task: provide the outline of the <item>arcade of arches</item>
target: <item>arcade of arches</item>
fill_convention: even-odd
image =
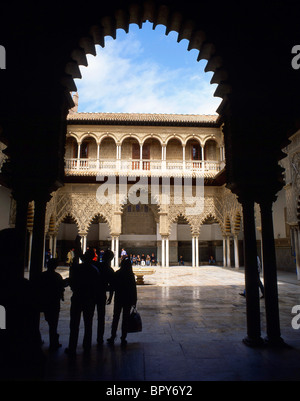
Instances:
[[[76,185],[74,179],[80,177],[81,185],[89,186],[93,183],[84,183],[84,174],[79,176],[65,173],[65,157],[68,112],[75,105],[69,92],[76,92],[75,78],[80,78],[79,65],[87,65],[86,53],[95,54],[95,44],[105,45],[105,36],[116,37],[116,29],[128,30],[131,23],[141,26],[145,20],[166,26],[166,34],[173,30],[178,32],[178,40],[188,40],[188,49],[199,49],[198,59],[208,59],[206,70],[214,72],[211,82],[217,84],[215,95],[223,99],[217,111],[222,132],[225,152],[203,140],[197,148],[185,138],[159,141],[146,135],[135,142],[133,138],[108,135],[106,139],[98,136],[81,141],[83,135],[74,139],[66,158],[83,160],[90,156],[104,165],[102,173],[112,172],[116,163],[121,165],[124,154],[131,151],[135,162],[124,166],[127,175],[132,168],[141,170],[139,177],[145,176],[152,157],[162,167],[174,162],[175,170],[187,163],[192,163],[192,168],[204,165],[213,158],[219,163],[226,159],[225,182],[218,190],[220,197],[235,198],[233,210],[225,203],[229,213],[220,213],[214,194],[207,195],[211,202],[209,213],[192,224],[183,209],[178,213],[169,213],[157,204],[158,212],[151,210],[156,226],[157,243],[161,235],[164,246],[170,247],[171,221],[174,225],[179,214],[186,218],[189,224],[194,245],[211,216],[219,223],[219,234],[224,234],[226,214],[233,230],[234,207],[242,215],[243,228],[247,323],[246,342],[253,345],[261,343],[259,296],[256,280],[256,256],[257,250],[254,209],[257,203],[261,227],[268,343],[281,343],[278,302],[275,247],[272,208],[278,193],[284,186],[283,168],[278,164],[285,155],[282,150],[290,145],[289,137],[299,129],[299,107],[300,87],[299,72],[291,66],[291,50],[300,40],[294,2],[279,1],[273,3],[249,2],[238,8],[235,2],[197,2],[186,0],[131,0],[91,3],[87,0],[84,9],[61,4],[58,10],[53,3],[39,4],[27,2],[17,7],[12,4],[3,5],[5,20],[0,27],[0,36],[7,53],[7,69],[0,73],[0,113],[1,141],[8,147],[4,150],[8,158],[2,167],[1,182],[10,189],[16,203],[15,220],[19,241],[17,248],[21,260],[25,260],[25,243],[28,205],[34,201],[34,217],[31,256],[31,271],[33,276],[39,275],[42,267],[45,228],[50,222],[49,210],[60,212],[54,219],[55,230],[69,213],[82,234],[87,234],[96,214],[100,214],[109,226],[111,237],[118,243],[117,237],[122,235],[121,223],[126,217],[124,209],[115,204],[113,209],[107,205],[103,211],[94,203],[81,201],[71,189]],[[107,153],[108,160],[101,159],[101,146],[115,150],[115,155]],[[82,166],[70,163],[66,171]],[[298,236],[298,223],[295,219],[293,229]],[[19,274],[23,275],[24,263],[19,264]],[[181,223],[177,224],[177,234],[180,239]],[[88,220],[82,221],[83,213],[88,213]],[[64,203],[66,212],[58,207]],[[88,190],[84,196],[89,199]]]

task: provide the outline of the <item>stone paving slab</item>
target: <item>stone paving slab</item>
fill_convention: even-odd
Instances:
[[[138,285],[138,308],[143,320],[143,332],[128,334],[128,344],[126,349],[121,348],[119,338],[113,348],[105,344],[99,349],[94,336],[92,349],[89,355],[84,354],[81,344],[83,325],[82,321],[76,360],[70,360],[64,351],[68,343],[69,329],[70,288],[66,289],[65,296],[60,315],[59,330],[62,347],[54,354],[48,354],[48,327],[41,314],[41,331],[45,352],[48,356],[46,380],[67,381],[181,381],[284,380],[300,380],[300,330],[294,330],[291,325],[292,318],[291,309],[293,305],[300,304],[299,282],[290,275],[288,280],[278,282],[279,303],[282,337],[293,348],[279,349],[263,348],[253,349],[243,345],[242,340],[246,335],[246,321],[245,298],[238,295],[244,289],[244,275],[241,271],[213,266],[202,266],[198,268],[181,267],[157,268],[154,275],[146,277],[145,285]],[[108,305],[106,311],[106,321],[105,338],[109,337],[112,318],[113,305]],[[262,336],[265,337],[264,303],[261,299],[261,314]],[[69,274],[66,268],[57,269],[65,277]],[[96,324],[97,318],[95,313],[94,322],[94,334],[96,333]]]

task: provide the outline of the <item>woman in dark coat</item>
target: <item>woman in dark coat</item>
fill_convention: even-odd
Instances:
[[[107,340],[109,344],[114,344],[115,339],[120,316],[122,310],[123,310],[122,323],[122,327],[121,344],[124,345],[128,342],[126,340],[127,334],[127,330],[131,307],[136,305],[137,301],[137,294],[136,283],[134,274],[132,270],[132,265],[130,259],[127,257],[121,261],[121,265],[119,270],[115,272],[114,277],[114,308],[112,325],[111,332],[111,337]]]

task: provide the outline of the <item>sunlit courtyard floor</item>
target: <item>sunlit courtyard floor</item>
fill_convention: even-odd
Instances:
[[[291,321],[295,315],[291,312],[293,305],[300,305],[300,287],[295,274],[289,273],[278,273],[279,304],[282,339],[292,347],[280,349],[266,347],[253,349],[245,346],[242,340],[247,335],[245,298],[238,294],[244,290],[244,275],[242,269],[225,268],[214,266],[203,266],[196,268],[186,266],[180,267],[175,266],[167,268],[156,267],[155,274],[145,277],[145,285],[138,285],[138,309],[143,319],[143,332],[128,335],[128,343],[126,349],[120,346],[120,329],[114,348],[105,344],[99,348],[96,343],[96,327],[97,317],[95,313],[92,351],[88,354],[83,353],[82,342],[83,321],[82,321],[76,359],[71,359],[63,352],[68,345],[69,329],[69,318],[71,290],[67,287],[60,315],[59,328],[61,347],[56,353],[48,353],[48,326],[41,314],[41,332],[44,343],[43,348],[47,357],[46,380],[67,381],[181,381],[284,380],[300,380],[300,331],[292,328]],[[105,339],[109,337],[112,318],[113,305],[107,305]],[[264,300],[262,298],[261,305],[262,338],[266,336],[265,325]],[[57,270],[65,277],[69,274],[67,268],[62,267]]]

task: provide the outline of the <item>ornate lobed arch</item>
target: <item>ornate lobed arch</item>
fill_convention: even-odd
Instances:
[[[144,0],[137,3],[118,4],[112,3],[110,8],[110,12],[100,18],[99,22],[91,26],[84,36],[78,41],[78,46],[70,53],[70,58],[66,64],[64,74],[62,81],[65,85],[69,93],[77,90],[73,78],[82,78],[79,69],[79,65],[87,66],[86,54],[96,55],[95,45],[105,46],[105,36],[112,36],[115,40],[117,29],[122,29],[128,32],[130,24],[136,23],[141,29],[144,21],[148,20],[154,23],[154,27],[159,24],[166,26],[166,35],[171,31],[179,32],[178,42],[184,39],[189,40],[188,50],[194,49],[199,50],[198,61],[204,59],[208,60],[205,70],[206,72],[210,71],[214,73],[211,82],[218,85],[214,95],[224,99],[232,91],[228,79],[228,74],[224,66],[224,62],[216,47],[208,37],[208,35],[199,27],[199,23],[193,18],[187,18],[178,5],[168,5],[150,0]],[[70,98],[70,105],[74,106],[73,100]]]

